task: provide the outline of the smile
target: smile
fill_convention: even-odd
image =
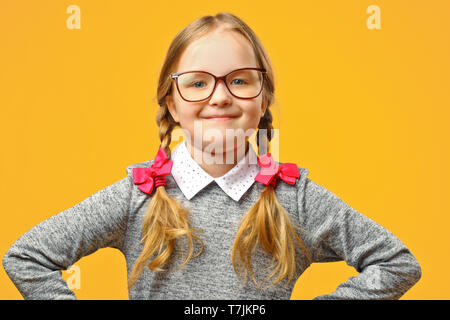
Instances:
[[[220,121],[226,121],[236,118],[234,117],[211,117],[209,118],[204,118],[205,120]]]

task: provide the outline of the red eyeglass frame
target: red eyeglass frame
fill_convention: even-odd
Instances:
[[[232,71],[223,76],[216,76],[209,72],[201,70],[194,70],[175,73],[169,75],[170,78],[175,81],[178,93],[182,99],[188,102],[197,102],[209,99],[213,94],[216,88],[218,81],[222,80],[230,93],[235,97],[239,99],[244,99],[246,100],[255,98],[261,94],[264,83],[264,76],[267,72],[267,70],[263,68],[247,67],[245,68],[240,68]],[[178,76],[187,73],[192,73],[195,72],[205,73],[211,75],[215,80],[214,87],[210,95],[204,99],[198,100],[189,100],[184,98],[180,91],[178,84]],[[255,96],[251,97],[243,98],[235,95],[231,91],[226,82],[226,77],[232,73],[241,70],[256,70],[262,72],[262,77],[261,88],[259,92]]]

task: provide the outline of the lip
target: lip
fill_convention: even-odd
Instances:
[[[203,118],[206,120],[221,121],[225,121],[230,120],[238,117],[232,116],[214,116],[212,117],[207,117]]]

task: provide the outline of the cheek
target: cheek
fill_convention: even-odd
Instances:
[[[260,103],[253,103],[243,107],[244,113],[244,117],[243,119],[247,128],[252,128],[256,129],[260,121],[261,115],[261,110]]]
[[[188,104],[185,101],[177,99],[176,102],[177,109],[177,113],[179,118],[180,127],[185,131],[193,138],[194,132],[194,121],[198,119],[198,113],[201,108],[193,104]]]
[[[189,134],[192,135],[194,131],[194,120],[190,114],[179,113],[180,121],[180,125],[182,129],[188,131]]]
[[[188,124],[194,120],[197,116],[197,115],[199,108],[194,104],[186,102],[183,100],[177,95],[176,99],[175,100],[176,108],[179,120],[181,126],[186,125],[190,125]]]

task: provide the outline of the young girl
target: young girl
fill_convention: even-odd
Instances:
[[[340,284],[334,292],[316,297],[316,299],[398,299],[421,278],[421,267],[405,245],[390,232],[352,208],[335,195],[308,178],[308,170],[291,163],[276,163],[268,151],[273,129],[270,107],[274,98],[274,78],[268,55],[255,34],[242,20],[227,12],[199,18],[179,33],[170,46],[160,74],[157,95],[160,107],[156,119],[159,129],[160,147],[154,159],[128,166],[127,177],[99,191],[75,206],[49,218],[28,231],[13,244],[2,259],[5,270],[25,299],[76,299],[61,276],[61,271],[100,248],[111,247],[119,249],[126,258],[130,299],[289,299],[296,280],[311,263],[344,260],[360,273]],[[171,134],[178,125],[187,134],[185,140],[170,151]],[[258,156],[248,142],[248,133],[257,131]],[[225,134],[229,132],[244,132],[244,139],[230,139]],[[202,129],[200,134],[195,130],[199,125]]]

